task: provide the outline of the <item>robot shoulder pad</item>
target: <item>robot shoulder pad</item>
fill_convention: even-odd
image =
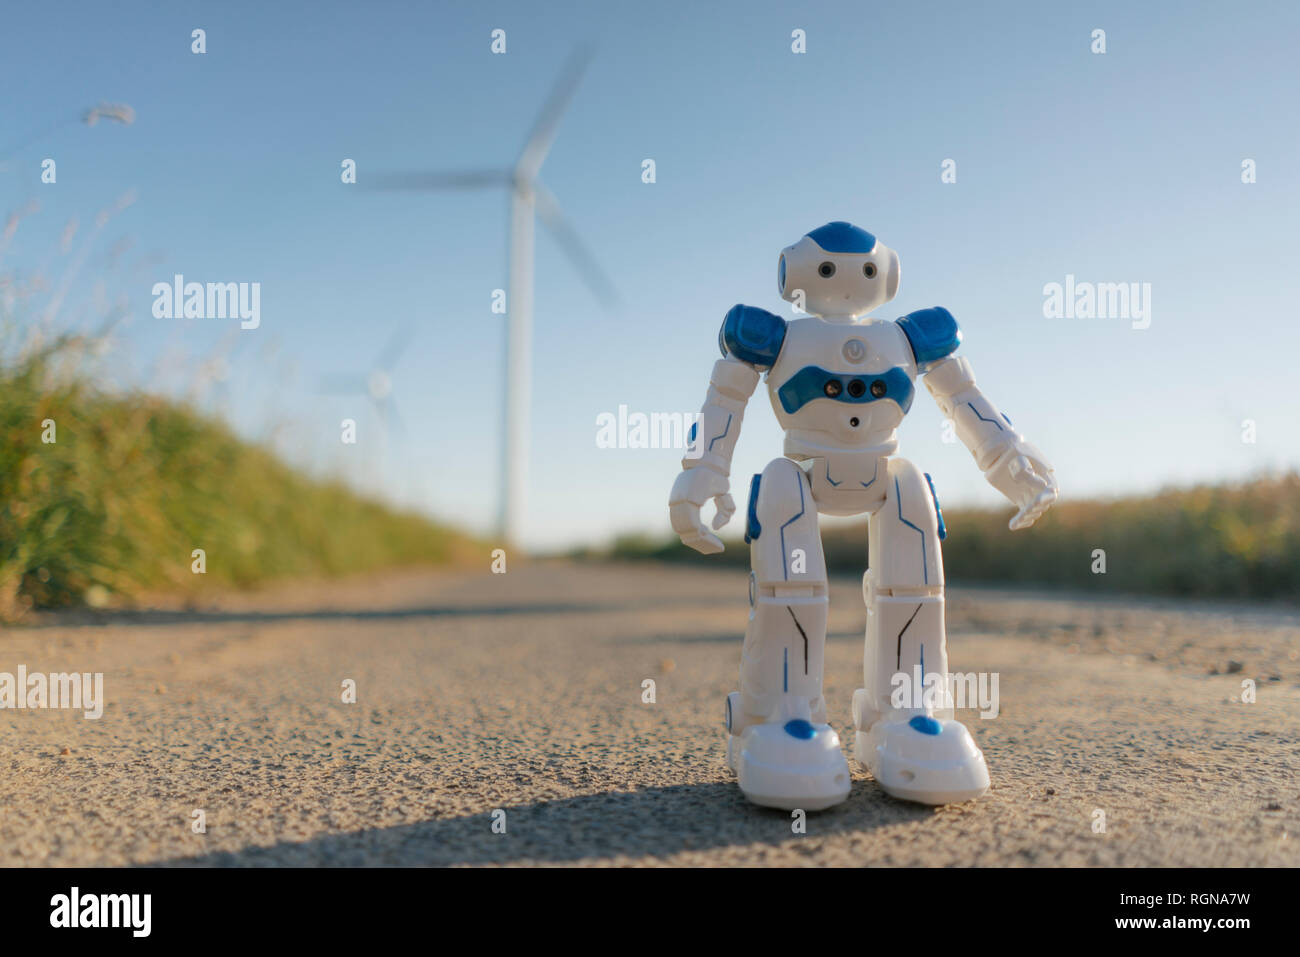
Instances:
[[[761,370],[768,369],[776,362],[785,339],[787,323],[783,318],[761,309],[737,304],[727,313],[719,333],[719,346],[724,356],[731,356]]]
[[[923,371],[927,365],[953,353],[962,341],[962,335],[957,322],[948,310],[942,307],[934,307],[909,313],[896,321],[908,339],[919,368]]]

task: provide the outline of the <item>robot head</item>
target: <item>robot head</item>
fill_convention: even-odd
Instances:
[[[847,318],[860,316],[890,301],[897,293],[900,277],[900,265],[897,253],[877,241],[871,233],[845,222],[835,221],[815,229],[782,251],[778,266],[778,287],[783,299],[796,303],[802,295],[802,308],[812,315],[829,318]]]

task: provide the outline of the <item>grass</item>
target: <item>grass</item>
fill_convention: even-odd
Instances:
[[[221,423],[185,405],[143,394],[110,394],[95,387],[86,369],[87,340],[67,337],[41,346],[0,351],[0,620],[14,620],[30,609],[122,603],[150,590],[188,593],[216,587],[250,587],[285,578],[338,576],[395,566],[463,561],[478,547],[465,536],[415,514],[404,514],[362,498],[341,484],[308,479],[266,450],[238,438]],[[193,572],[195,548],[205,551],[206,574]]]
[[[1150,496],[1059,503],[1031,529],[1013,533],[1006,526],[1013,509],[944,511],[949,536],[944,543],[945,576],[949,582],[992,582],[1060,586],[1094,592],[1289,600],[1300,598],[1300,474],[1291,473],[1236,484],[1165,490]],[[748,565],[748,548],[738,539],[728,540],[724,554],[703,557],[672,540],[627,537],[618,540],[608,554],[615,557]],[[833,572],[861,574],[868,561],[864,522],[826,530],[825,545],[828,568]],[[1094,573],[1097,548],[1105,552],[1105,573]]]

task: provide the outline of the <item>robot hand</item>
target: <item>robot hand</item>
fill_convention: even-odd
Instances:
[[[729,492],[729,479],[707,467],[696,467],[684,470],[677,477],[670,495],[670,515],[672,527],[684,544],[703,554],[717,553],[724,550],[723,542],[704,525],[700,508],[711,498],[715,500],[716,512],[712,522],[713,529],[720,529],[729,521],[736,509],[735,502]]]
[[[1052,467],[1036,447],[1018,437],[1002,454],[985,475],[989,483],[1020,509],[1009,522],[1010,530],[1018,530],[1030,527],[1057,499],[1059,490]]]

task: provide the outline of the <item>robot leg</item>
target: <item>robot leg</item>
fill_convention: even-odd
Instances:
[[[932,485],[914,464],[900,458],[889,462],[887,496],[883,506],[869,518],[869,569],[863,580],[868,612],[864,658],[864,687],[854,693],[855,754],[890,795],[927,804],[953,803],[977,797],[986,791],[990,782],[983,757],[966,728],[954,719],[949,694],[944,615],[944,583],[938,517]]]
[[[752,484],[745,535],[751,546],[750,615],[742,653],[740,690],[727,698],[728,763],[736,772],[743,792],[753,803],[790,809],[818,810],[839,803],[849,795],[850,777],[837,734],[828,726],[822,689],[823,659],[828,600],[825,565],[817,523],[817,511],[807,476],[793,461],[783,458],[772,461]]]

